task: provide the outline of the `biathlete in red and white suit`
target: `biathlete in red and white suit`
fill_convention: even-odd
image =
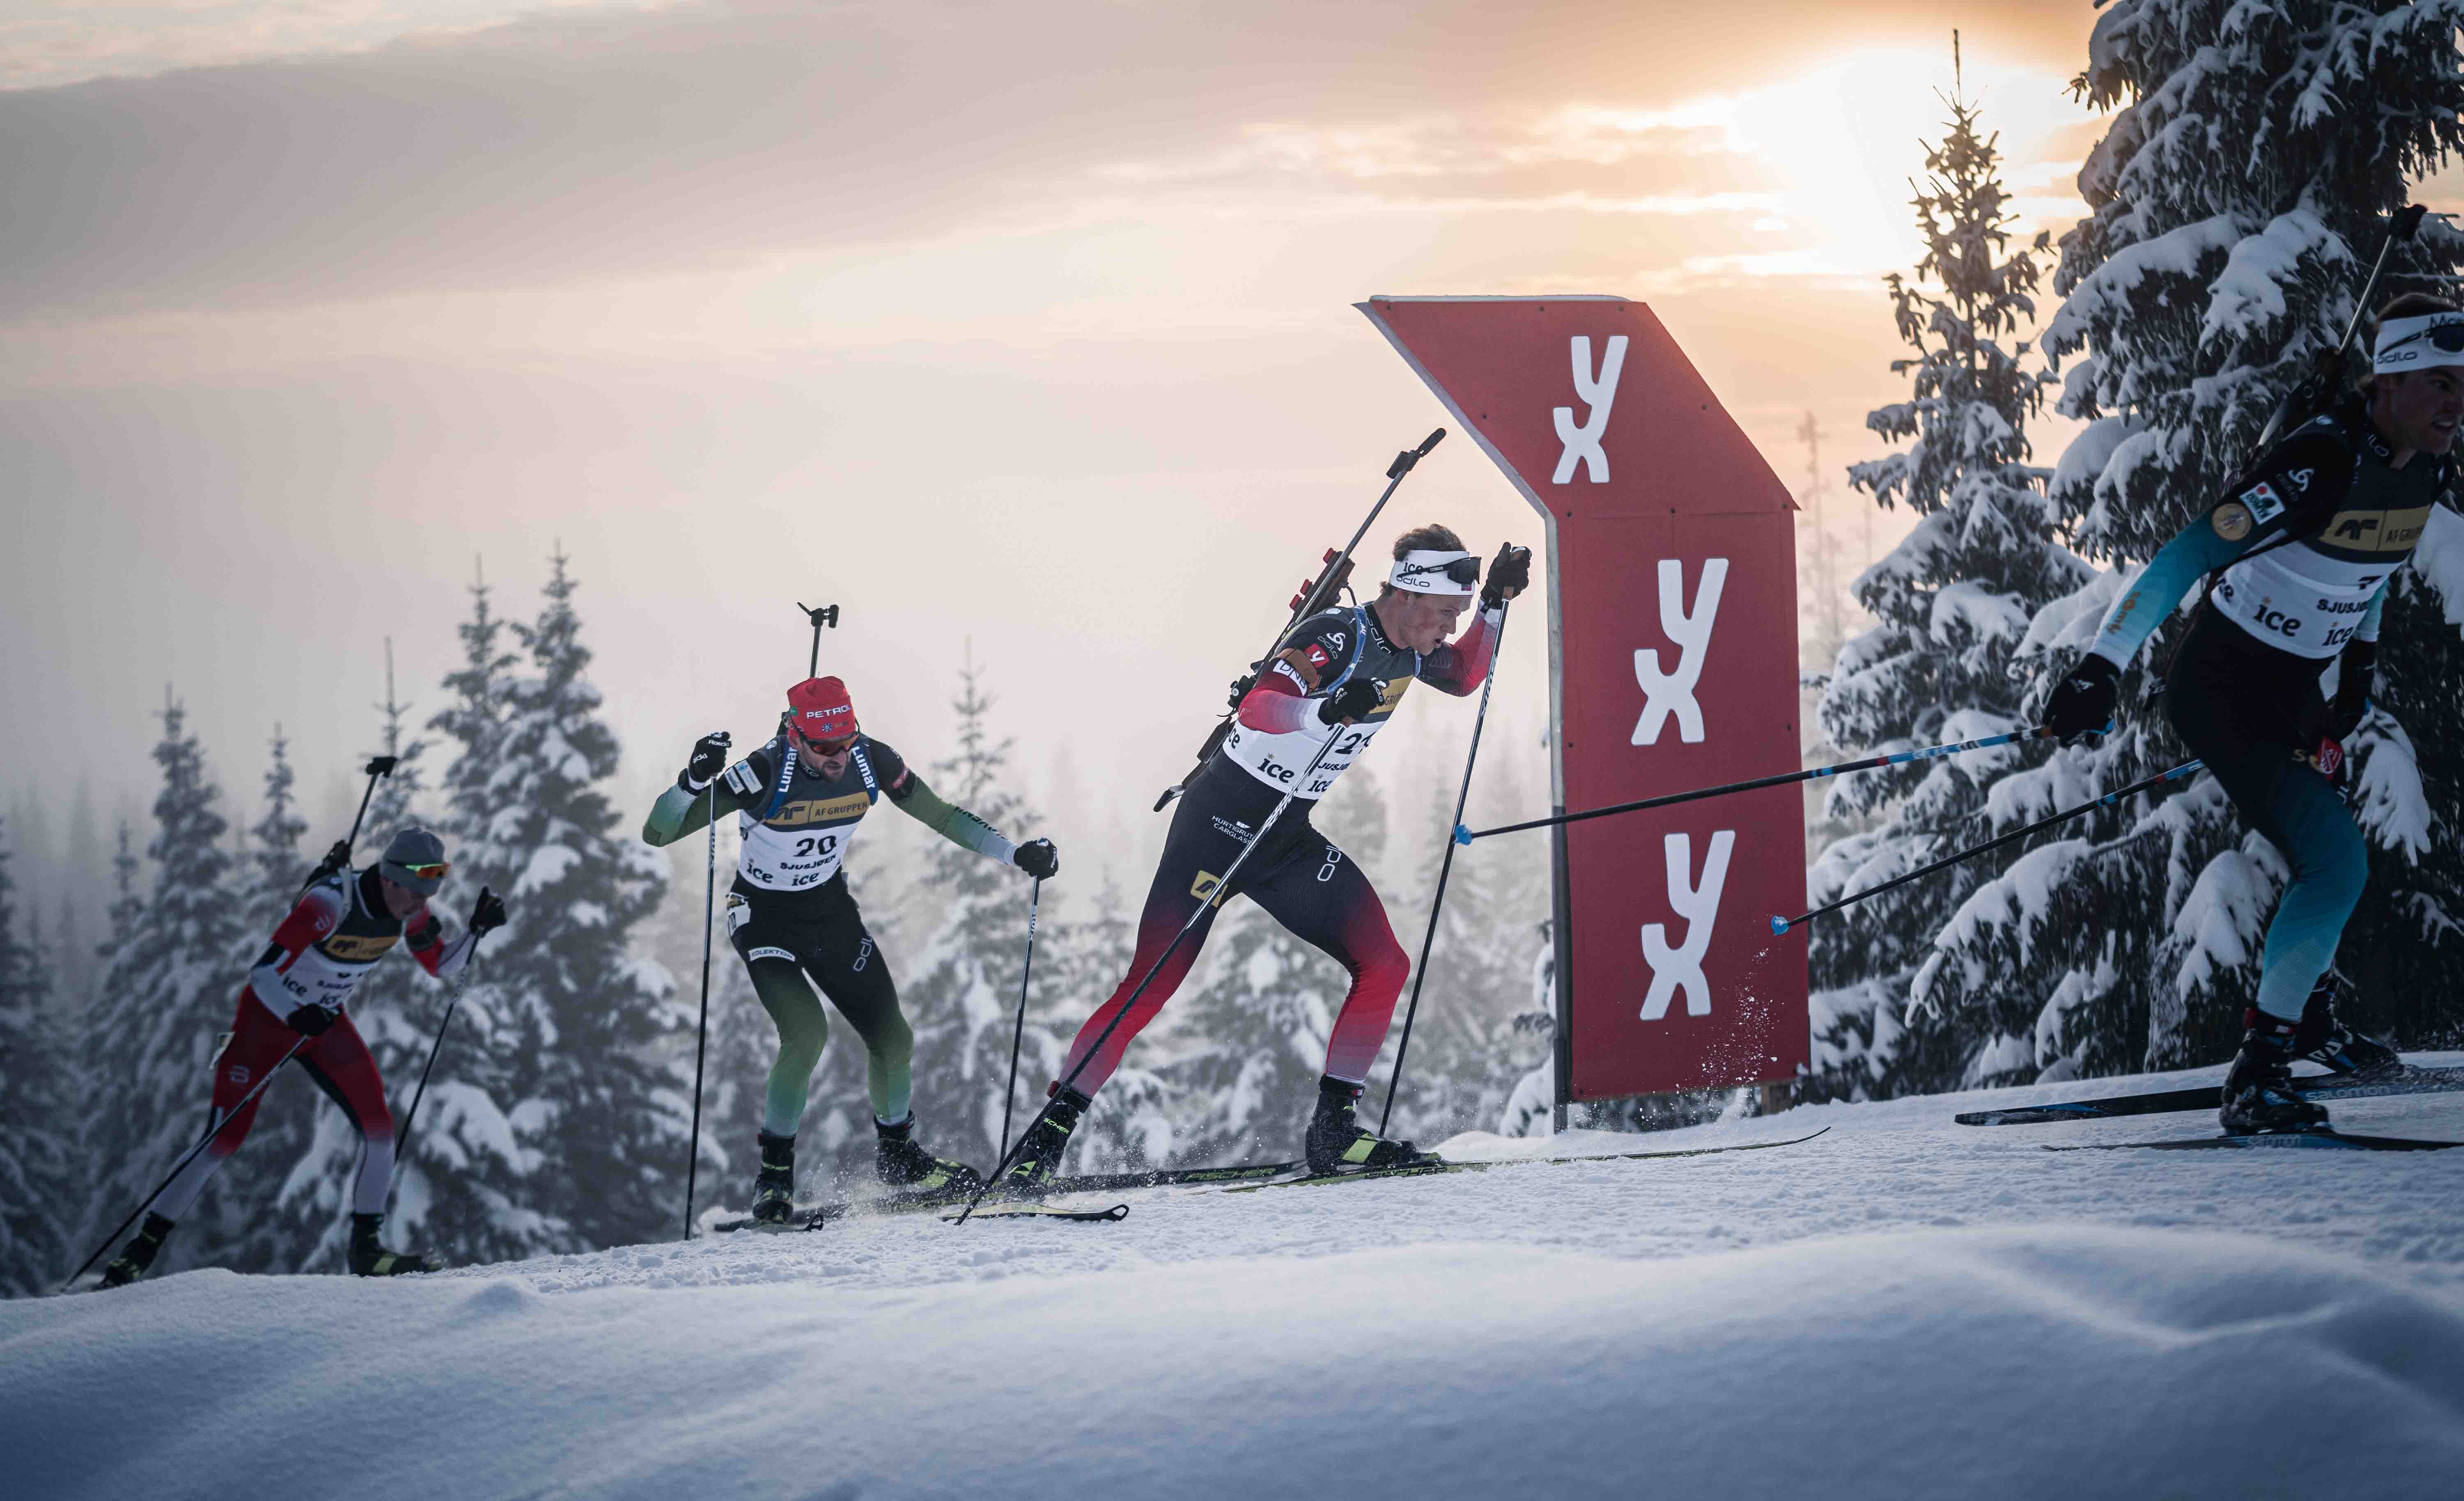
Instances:
[[[1481,565],[1448,528],[1427,525],[1397,538],[1390,576],[1373,603],[1324,611],[1297,624],[1239,707],[1236,728],[1189,785],[1178,804],[1140,920],[1134,957],[1114,993],[1081,1028],[1061,1077],[1086,1063],[1067,1088],[1054,1080],[1050,1104],[1000,1186],[1028,1192],[1055,1172],[1079,1117],[1118,1065],[1130,1042],[1159,1012],[1192,967],[1223,900],[1236,893],[1261,905],[1287,929],[1343,965],[1353,981],[1331,1033],[1306,1152],[1312,1172],[1395,1166],[1419,1158],[1410,1142],[1381,1140],[1355,1122],[1354,1109],[1410,968],[1376,893],[1359,868],[1310,823],[1310,812],[1386,724],[1414,680],[1459,697],[1476,692],[1488,672],[1505,603],[1528,585],[1529,551],[1508,545],[1494,560],[1476,619],[1458,642],[1446,641],[1473,598]],[[1198,921],[1098,1050],[1095,1042],[1194,914]],[[1294,797],[1225,890],[1222,878],[1287,793]]]
[[[462,936],[450,943],[427,905],[449,869],[440,838],[429,830],[413,827],[397,832],[379,862],[362,871],[343,869],[311,883],[276,929],[238,995],[232,1034],[213,1063],[212,1110],[224,1122],[209,1143],[150,1203],[144,1224],[103,1275],[103,1286],[123,1285],[149,1270],[165,1239],[209,1180],[248,1136],[262,1097],[231,1110],[298,1043],[294,1060],[350,1119],[362,1137],[363,1151],[354,1192],[349,1267],[354,1275],[385,1275],[429,1270],[424,1258],[385,1251],[378,1239],[394,1161],[394,1125],[374,1059],[343,1007],[363,975],[405,937],[414,959],[432,976],[449,979],[465,966],[477,936],[504,923],[503,903],[483,889]]]

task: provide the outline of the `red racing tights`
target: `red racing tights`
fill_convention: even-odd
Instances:
[[[339,1013],[326,1032],[304,1040],[244,987],[239,995],[231,1038],[213,1062],[212,1109],[223,1123],[209,1143],[147,1207],[175,1222],[187,1211],[208,1180],[246,1139],[263,1099],[262,1093],[231,1116],[232,1107],[276,1065],[297,1041],[302,1043],[292,1060],[351,1119],[363,1138],[363,1149],[354,1191],[354,1212],[382,1214],[390,1181],[394,1153],[394,1127],[374,1058],[348,1015]]]
[[[1288,930],[1342,964],[1352,978],[1349,992],[1331,1032],[1324,1073],[1354,1083],[1364,1080],[1382,1044],[1410,967],[1373,886],[1357,866],[1307,820],[1312,804],[1295,799],[1239,874],[1233,893],[1255,902]],[[1178,803],[1140,920],[1134,958],[1113,995],[1082,1025],[1061,1076],[1067,1079],[1192,915],[1205,910],[1071,1086],[1090,1098],[1114,1072],[1132,1039],[1155,1016],[1189,971],[1224,900],[1220,881],[1280,795],[1220,757],[1196,778]]]

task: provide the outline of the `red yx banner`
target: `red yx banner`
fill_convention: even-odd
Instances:
[[[1793,499],[1646,305],[1616,297],[1376,297],[1359,306],[1547,521],[1553,794],[1560,809],[1579,810],[1799,769],[1798,670]],[[1768,916],[1803,909],[1806,888],[1801,791],[1788,787],[1560,827],[1558,910],[1559,1102],[1786,1079],[1810,1057],[1807,977],[1802,940],[1773,938]]]

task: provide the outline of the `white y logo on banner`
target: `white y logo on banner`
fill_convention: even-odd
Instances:
[[[1596,380],[1594,376],[1590,337],[1578,335],[1571,339],[1571,360],[1573,383],[1578,396],[1590,408],[1588,420],[1577,428],[1571,406],[1553,408],[1554,428],[1564,446],[1551,479],[1556,486],[1569,483],[1579,461],[1595,485],[1609,481],[1609,466],[1601,442],[1609,419],[1628,341],[1627,336],[1610,336]]]
[[[1635,674],[1647,701],[1629,741],[1636,746],[1655,744],[1668,717],[1675,716],[1683,743],[1701,743],[1705,737],[1704,716],[1695,696],[1729,562],[1725,557],[1706,560],[1691,613],[1683,607],[1682,559],[1661,559],[1658,565],[1660,619],[1663,632],[1678,645],[1678,661],[1672,672],[1661,672],[1658,649],[1639,649],[1634,652]]]
[[[1645,1022],[1662,1019],[1679,989],[1684,990],[1687,1015],[1702,1016],[1711,1012],[1709,989],[1700,964],[1709,945],[1735,838],[1733,831],[1715,831],[1699,885],[1691,881],[1690,837],[1680,832],[1665,835],[1663,844],[1670,906],[1688,923],[1683,942],[1673,951],[1667,945],[1664,925],[1654,923],[1641,927],[1641,950],[1654,977],[1639,1015]]]

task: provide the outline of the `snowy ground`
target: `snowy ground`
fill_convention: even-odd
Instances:
[[[2464,1493],[2464,1155],[2042,1153],[2038,1143],[2207,1134],[2198,1116],[1989,1130],[1951,1124],[1955,1110],[2134,1088],[2114,1081],[1811,1110],[1654,1137],[1562,1137],[1550,1148],[1604,1151],[1829,1134],[1801,1147],[1671,1161],[1561,1164],[1328,1187],[1133,1192],[1121,1225],[993,1222],[955,1229],[927,1215],[856,1219],[809,1234],[633,1248],[384,1283],[193,1273],[107,1294],[0,1304],[0,1491],[13,1497],[709,1497],[1098,1496],[2453,1496]],[[2464,1095],[2345,1102],[2335,1109],[2348,1129],[2464,1140]],[[1472,1137],[1450,1155],[1520,1156],[1545,1144]]]

